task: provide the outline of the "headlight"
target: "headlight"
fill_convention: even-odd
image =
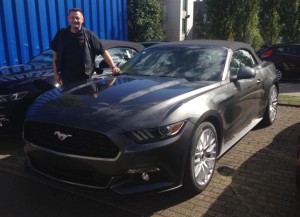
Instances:
[[[26,96],[29,92],[27,91],[23,91],[25,92],[21,92],[12,94],[4,95],[0,95],[0,103],[3,103],[17,100],[21,99]]]
[[[146,129],[136,130],[129,133],[130,137],[134,139],[135,141],[139,143],[143,143],[154,142],[159,140],[168,138],[174,136],[179,133],[182,128],[183,128],[185,121],[181,121],[176,123],[156,128]]]

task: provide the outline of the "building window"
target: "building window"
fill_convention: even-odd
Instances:
[[[189,0],[183,0],[182,6],[183,8],[182,9],[183,11],[187,11],[187,1]]]
[[[185,34],[186,34],[187,28],[187,19],[183,18],[185,19],[182,19],[182,33]]]

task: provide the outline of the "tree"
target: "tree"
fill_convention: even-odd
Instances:
[[[216,39],[230,40],[234,40],[232,33],[233,33],[233,17],[236,1],[234,0],[221,1],[217,0],[206,0],[205,3],[207,7],[207,8],[208,21],[207,26],[209,23],[211,35],[211,38]]]
[[[300,1],[298,0],[285,0],[281,2],[280,9],[280,15],[282,26],[281,34],[282,36],[282,41],[285,42],[296,42],[300,40]]]
[[[247,0],[238,0],[240,1],[232,0],[221,1],[219,0],[206,0],[208,19],[209,27],[210,25],[211,38],[217,39],[230,40],[240,41],[251,44],[257,50],[263,43],[263,41],[258,28],[259,18],[258,16],[260,7],[259,6],[259,1]]]
[[[209,33],[208,29],[203,17],[205,16],[205,13],[203,11],[199,10],[196,14],[194,20],[194,31],[197,36],[197,38],[207,38]]]
[[[158,0],[127,0],[128,19],[128,23],[129,41],[165,41],[165,35],[162,26],[162,18],[163,12],[160,4]]]
[[[281,0],[260,0],[260,8],[261,8],[259,17],[260,17],[260,31],[266,45],[269,45],[279,43],[281,39],[280,34],[282,26],[280,22],[280,15],[279,13]]]
[[[259,16],[260,6],[259,1],[247,0],[239,0],[238,2],[237,0],[233,10],[233,25],[232,29],[233,31],[232,33],[234,40],[239,41],[245,42],[251,45],[256,50],[260,48],[263,43],[263,40],[260,33],[259,28]]]

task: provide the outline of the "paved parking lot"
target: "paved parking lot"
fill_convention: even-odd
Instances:
[[[119,196],[107,191],[93,191],[50,181],[41,177],[37,177],[23,170],[24,156],[22,150],[22,144],[10,144],[12,140],[0,140],[0,171],[13,174],[52,189],[57,189],[71,196],[86,200],[113,208],[119,211],[119,217],[122,209],[127,216],[183,217],[190,216],[221,217],[225,216],[246,217],[300,217],[300,196],[296,194],[295,179],[295,162],[297,146],[297,135],[300,130],[300,108],[294,107],[279,106],[278,117],[274,125],[267,128],[256,127],[230,150],[218,161],[216,173],[207,189],[194,197],[185,194],[181,189],[159,194],[136,195],[130,196]],[[87,216],[118,216],[102,212],[93,206],[94,212],[90,209]],[[51,214],[42,216],[57,216],[54,210]],[[48,195],[40,195],[44,198]]]

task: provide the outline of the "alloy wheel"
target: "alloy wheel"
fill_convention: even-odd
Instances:
[[[215,133],[212,129],[208,128],[201,133],[195,151],[194,167],[194,171],[195,179],[198,184],[202,186],[207,184],[210,180],[213,173],[216,161],[217,147],[217,138]]]
[[[277,90],[275,86],[274,85],[271,89],[269,104],[269,112],[270,120],[272,123],[275,119],[277,114],[278,98],[278,94]]]

